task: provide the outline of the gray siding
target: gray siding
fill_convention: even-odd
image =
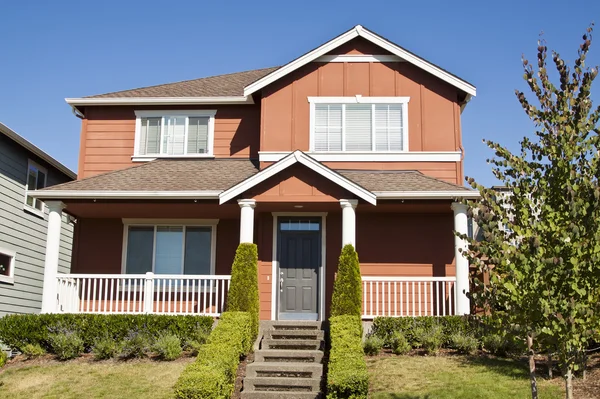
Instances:
[[[69,178],[4,136],[0,134],[0,246],[16,252],[14,276],[14,284],[0,282],[0,316],[11,313],[39,313],[41,305],[44,269],[44,261],[47,226],[47,210],[44,218],[24,210],[25,188],[28,160],[31,159],[48,170],[47,185],[53,185],[69,181]],[[73,226],[64,215],[63,221],[60,250],[59,273],[66,273],[70,271],[73,234]]]

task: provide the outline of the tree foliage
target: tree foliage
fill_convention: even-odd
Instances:
[[[473,299],[506,326],[517,327],[532,341],[531,349],[555,351],[564,369],[568,398],[572,397],[571,374],[578,367],[577,358],[599,326],[600,306],[600,150],[598,122],[600,118],[600,107],[594,108],[591,99],[592,83],[599,69],[586,66],[585,62],[592,40],[592,25],[584,35],[573,66],[569,66],[557,52],[548,50],[544,40],[538,41],[536,66],[523,57],[524,78],[533,96],[516,91],[516,95],[523,109],[535,126],[535,134],[520,140],[520,152],[514,152],[494,141],[484,141],[496,154],[490,161],[494,175],[507,191],[486,188],[468,177],[469,184],[481,192],[481,200],[470,203],[474,220],[481,228],[483,240],[468,239],[467,257],[481,272],[489,274],[489,285],[475,278]],[[558,82],[553,82],[555,75],[549,73],[548,56],[556,68]]]
[[[361,316],[362,292],[361,278],[359,261],[357,253],[351,244],[348,244],[343,247],[339,260],[337,276],[334,285],[332,297],[331,316],[339,316],[346,315]]]

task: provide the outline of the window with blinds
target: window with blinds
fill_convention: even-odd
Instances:
[[[314,151],[329,152],[335,151],[378,152],[405,151],[405,117],[406,103],[351,103],[345,104],[323,103],[315,103],[314,108],[314,135],[313,139]]]
[[[209,131],[210,117],[176,116],[155,116],[150,117],[140,117],[140,125],[139,136],[137,145],[138,155],[182,156],[187,155],[209,154],[211,152],[209,146]]]

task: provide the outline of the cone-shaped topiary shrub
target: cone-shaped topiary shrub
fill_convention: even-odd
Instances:
[[[252,318],[252,330],[255,337],[258,333],[259,307],[258,275],[257,264],[258,260],[257,251],[257,245],[250,243],[241,243],[238,247],[233,264],[231,274],[231,283],[227,299],[227,311],[238,311],[250,313]]]
[[[361,316],[362,290],[359,260],[357,253],[351,244],[348,244],[343,247],[339,260],[337,277],[334,283],[331,310],[331,316],[352,315],[357,316]]]

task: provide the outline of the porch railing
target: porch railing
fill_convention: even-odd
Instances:
[[[120,314],[186,314],[218,316],[223,312],[231,277],[227,275],[161,275],[148,273],[144,274],[63,274],[57,276],[57,313],[87,313]]]
[[[362,276],[363,302],[362,319],[372,319],[379,316],[397,317],[432,316],[456,315],[456,277],[402,277]]]

